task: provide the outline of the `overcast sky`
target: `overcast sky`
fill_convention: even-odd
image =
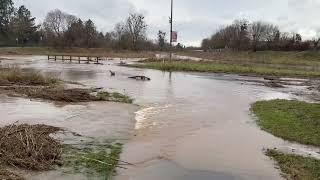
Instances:
[[[179,42],[188,45],[200,45],[202,39],[209,36],[217,30],[218,28],[230,23],[235,19],[242,18],[246,18],[250,20],[262,20],[276,24],[284,31],[295,31],[302,34],[304,37],[309,39],[315,36],[320,36],[320,0],[174,0],[174,30],[178,31],[179,35]],[[37,17],[37,22],[41,22],[45,16],[47,12],[53,9],[61,9],[61,10],[77,16],[85,20],[90,18],[95,22],[99,30],[106,32],[112,30],[116,23],[123,20],[131,12],[139,12],[145,14],[148,25],[148,37],[155,39],[158,30],[168,31],[169,27],[168,20],[170,12],[170,0],[14,0],[16,6],[25,4],[31,11],[33,16]]]

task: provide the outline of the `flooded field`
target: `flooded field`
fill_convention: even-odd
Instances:
[[[101,141],[118,139],[125,143],[123,152],[122,159],[136,165],[126,170],[120,170],[115,180],[208,180],[217,179],[221,180],[246,179],[281,179],[279,171],[274,168],[274,163],[262,153],[264,148],[275,148],[287,151],[294,149],[296,153],[320,158],[319,149],[290,143],[282,140],[260,130],[254,122],[254,118],[250,111],[250,105],[258,100],[275,99],[297,99],[310,100],[305,97],[295,95],[308,87],[294,85],[276,89],[266,87],[256,82],[259,78],[219,74],[177,73],[167,73],[154,70],[138,69],[116,66],[121,60],[105,61],[103,65],[72,64],[60,62],[48,62],[45,57],[37,56],[9,56],[6,60],[2,60],[1,65],[13,64],[23,68],[34,69],[56,76],[64,80],[78,82],[91,87],[102,87],[110,91],[114,90],[132,96],[135,100],[133,105],[110,103],[56,104],[48,102],[2,96],[0,100],[0,113],[2,117],[1,126],[16,122],[23,123],[42,123],[65,128],[73,132]],[[37,175],[37,179],[53,179],[62,179],[75,178],[66,174],[54,175],[48,174]],[[133,80],[127,77],[143,75],[151,78],[151,81],[145,82]],[[109,69],[116,73],[115,77],[110,76]],[[31,175],[30,179],[35,179]]]

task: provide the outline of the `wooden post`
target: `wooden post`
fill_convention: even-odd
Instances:
[[[55,54],[55,61],[57,61],[57,56]]]
[[[70,64],[72,61],[72,56],[70,56]]]
[[[88,55],[87,60],[87,64],[90,64],[89,57]]]
[[[48,62],[50,60],[50,56],[48,54]]]
[[[62,54],[62,60],[64,63],[64,56]]]
[[[81,58],[82,57],[78,56],[79,65],[81,62]]]

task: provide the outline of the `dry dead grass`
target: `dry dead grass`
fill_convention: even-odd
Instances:
[[[0,179],[3,180],[24,180],[24,178],[17,174],[13,172],[6,169],[0,167]]]
[[[6,67],[4,68],[0,68],[0,86],[16,85],[33,86],[40,86],[38,85],[44,86],[53,85],[59,82],[60,81],[56,78],[49,77],[44,75],[39,72],[31,70],[21,70],[20,68],[14,67]]]
[[[25,169],[30,170],[49,170],[53,168],[53,166],[60,164],[62,149],[62,144],[58,141],[51,137],[49,135],[57,132],[61,130],[60,128],[44,125],[17,125],[13,124],[5,127],[0,128],[0,165],[16,167]]]

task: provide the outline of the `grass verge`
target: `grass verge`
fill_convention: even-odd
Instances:
[[[263,101],[257,102],[252,105],[252,110],[256,115],[258,119],[257,122],[262,128],[264,130],[271,133],[276,136],[291,141],[293,141],[308,145],[320,146],[320,104],[315,104],[297,101],[281,100],[273,100],[269,101]]]
[[[320,69],[320,51],[260,51],[256,52],[248,51],[237,51],[215,52],[210,52],[188,51],[183,52],[178,52],[178,54],[187,56],[196,57],[209,60],[216,63],[238,64],[247,65],[245,64],[268,65],[274,65],[295,66],[299,66],[310,67]]]
[[[230,64],[223,64],[205,61],[206,62],[187,61],[183,61],[175,60],[171,61],[167,60],[164,64],[161,60],[148,59],[139,64],[127,65],[132,67],[145,68],[156,69],[164,71],[180,71],[201,72],[224,73],[233,73],[246,75],[269,76],[274,76],[297,77],[313,77],[315,78],[320,77],[320,71],[316,70],[293,67],[273,67],[261,65],[250,64],[246,65]]]
[[[120,155],[122,151],[122,144],[110,144],[98,146],[94,148],[91,146],[83,148],[80,150],[70,146],[66,146],[64,152],[64,166],[71,168],[73,172],[84,174],[88,177],[95,177],[101,179],[106,179],[106,180],[110,179],[114,176],[116,172],[116,168],[118,167]]]
[[[100,56],[118,58],[149,58],[154,57],[154,52],[146,51],[138,51],[120,50],[118,51],[106,48],[63,48],[41,47],[0,47],[0,55],[67,55],[88,56]]]
[[[270,157],[277,162],[277,163],[281,170],[283,174],[283,177],[287,179],[288,180],[315,180],[320,179],[320,160],[317,160],[312,158],[295,155],[286,154],[273,150],[267,150],[266,155]]]

